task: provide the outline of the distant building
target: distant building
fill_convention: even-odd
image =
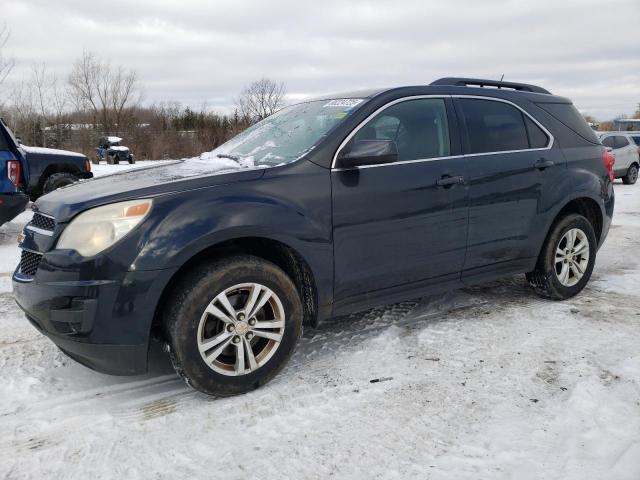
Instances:
[[[640,131],[640,119],[629,119],[621,118],[613,120],[614,131]]]

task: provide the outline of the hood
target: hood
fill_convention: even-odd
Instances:
[[[122,172],[82,181],[54,191],[38,199],[33,208],[55,217],[58,222],[66,222],[78,213],[87,209],[109,203],[139,198],[147,198],[200,188],[212,187],[259,178],[264,174],[264,167],[256,168],[252,165],[243,164],[227,159],[200,159],[196,158],[169,162],[154,166],[129,169]]]
[[[76,162],[79,159],[86,159],[87,157],[80,153],[70,151],[47,148],[27,146],[21,145],[20,148],[26,153],[27,159],[37,157],[48,157],[73,158]]]

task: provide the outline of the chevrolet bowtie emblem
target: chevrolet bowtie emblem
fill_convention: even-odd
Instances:
[[[20,232],[19,234],[18,232],[17,239],[18,243],[20,244],[24,241],[25,237],[24,233]]]

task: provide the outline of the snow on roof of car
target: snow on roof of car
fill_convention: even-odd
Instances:
[[[107,139],[110,143],[117,143],[122,141],[122,138],[115,136],[108,136]]]

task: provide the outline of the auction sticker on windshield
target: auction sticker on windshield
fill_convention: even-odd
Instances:
[[[360,99],[335,99],[322,106],[325,108],[330,107],[340,107],[353,108],[359,104],[364,100]]]

